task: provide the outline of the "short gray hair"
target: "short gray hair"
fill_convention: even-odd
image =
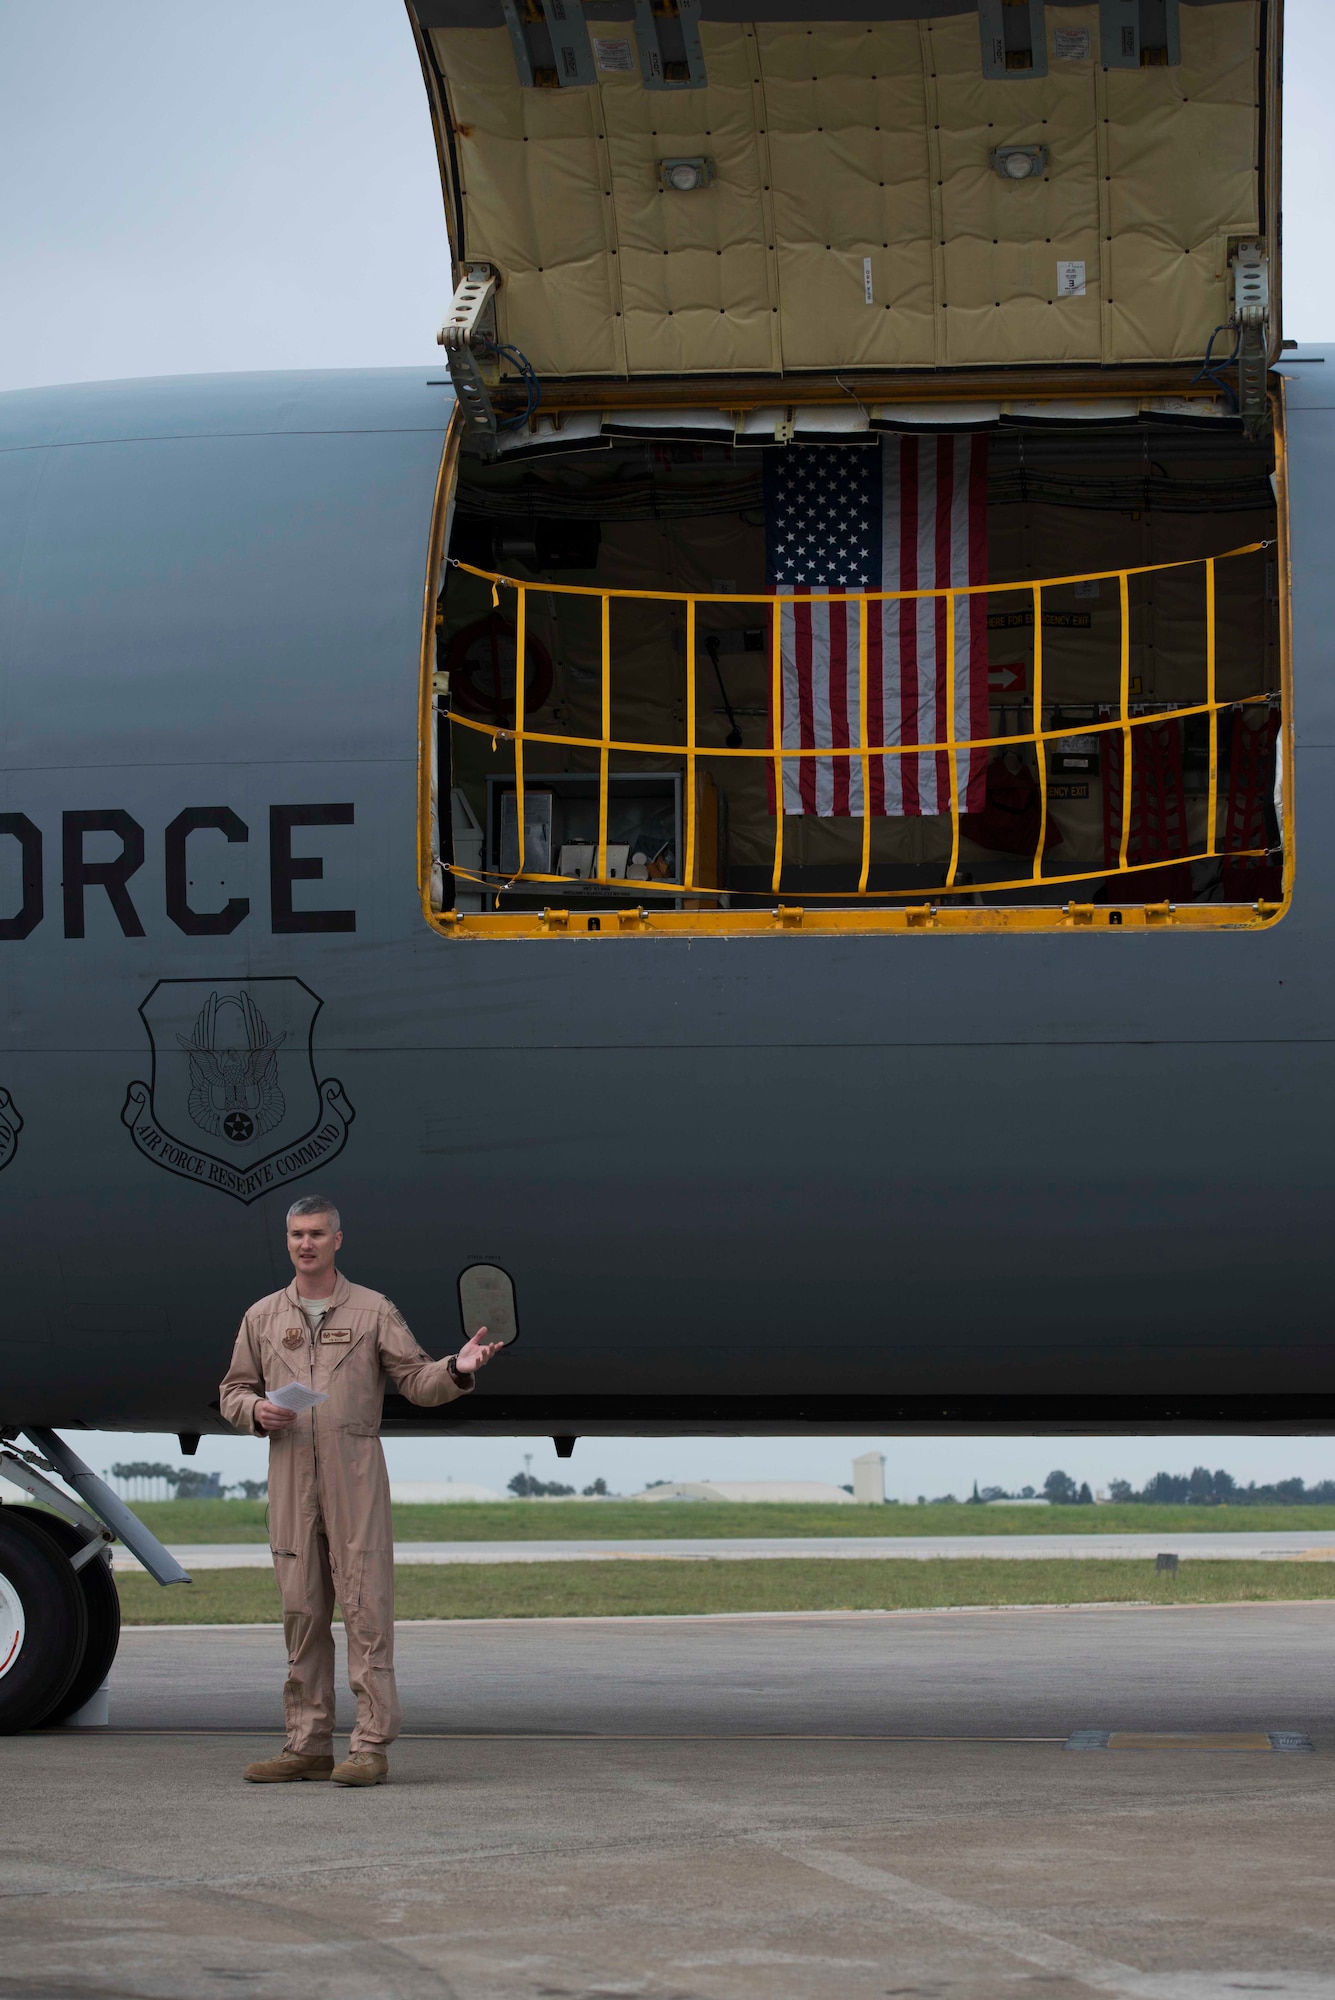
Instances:
[[[333,1229],[337,1233],[342,1227],[338,1208],[330,1198],[315,1194],[300,1197],[293,1203],[287,1212],[286,1220],[289,1224],[294,1217],[327,1214],[331,1217]]]

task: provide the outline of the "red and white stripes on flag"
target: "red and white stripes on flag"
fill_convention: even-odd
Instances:
[[[988,734],[987,599],[982,595],[955,598],[953,662],[948,659],[946,598],[885,600],[867,606],[867,742],[878,747],[947,742],[952,704],[955,742],[977,740]],[[907,592],[987,582],[987,440],[980,435],[885,436],[881,441],[880,588]],[[810,592],[846,587],[837,580],[779,592],[783,748],[796,750],[860,746],[860,603],[803,601]],[[871,758],[869,809],[872,815],[927,816],[950,811],[950,755],[941,751]],[[796,757],[783,765],[783,809],[786,815],[862,816],[863,764],[855,757]],[[985,804],[987,750],[977,748],[955,752],[959,811],[981,811]]]

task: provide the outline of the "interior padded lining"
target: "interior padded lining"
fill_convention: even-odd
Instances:
[[[1038,504],[991,507],[988,555],[993,575],[1075,574],[1097,568],[1184,562],[1273,535],[1273,515],[1240,512],[1223,515],[1122,514]],[[1204,569],[1194,566],[1130,579],[1131,669],[1144,699],[1190,703],[1204,698],[1205,598]],[[1058,701],[1115,701],[1120,669],[1119,593],[1116,578],[1100,583],[1098,597],[1078,597],[1074,585],[1044,592],[1044,612],[1089,617],[1088,628],[1043,629],[1046,695]],[[1217,685],[1221,699],[1264,692],[1276,686],[1272,626],[1265,602],[1265,553],[1217,565]],[[1032,687],[1033,629],[1023,627],[989,633],[989,657],[994,665],[1023,660]],[[1030,610],[1031,597],[1018,591],[1014,596],[990,596],[988,610],[997,615]]]
[[[763,112],[753,33],[739,27],[711,27],[702,34],[709,79],[706,89],[646,94],[634,76],[603,76],[602,89],[615,210],[629,369],[634,373],[668,374],[700,370],[758,372],[782,366],[777,331],[778,296],[772,255]],[[683,195],[660,188],[657,161],[680,156],[709,158],[716,168],[713,185]]]
[[[502,339],[517,345],[543,374],[626,373],[616,258],[616,238],[599,93],[591,89],[524,89],[519,86],[508,31],[500,29],[433,31],[432,38],[447,79],[467,232],[467,255],[493,263],[504,277],[497,312]]]
[[[1180,67],[1099,72],[1107,137],[1107,273],[1105,342],[1112,358],[1185,360],[1202,355],[1210,331],[1229,317],[1228,237],[1252,234],[1261,227],[1255,164],[1260,143],[1259,60],[1260,21],[1256,9],[1241,7],[1182,13]]]
[[[922,31],[930,49],[938,161],[941,359],[953,366],[1005,361],[1096,363],[1103,359],[1097,282],[1089,283],[1085,297],[1057,296],[1057,260],[1082,261],[1089,281],[1099,270],[1099,201],[1096,62],[1052,60],[1048,78],[1022,86],[981,76],[974,23],[952,20],[930,24]],[[988,164],[989,150],[1001,144],[1040,144],[1049,147],[1048,175],[1020,182],[1005,181]],[[1098,47],[1098,11],[1091,7],[1072,11],[1068,21],[1087,26]]]
[[[757,28],[773,178],[777,262],[781,289],[782,360],[786,369],[840,366],[931,366],[938,358],[936,347],[928,91],[924,68],[924,33],[915,22],[873,26],[831,25],[816,30],[763,24]],[[866,302],[864,259],[871,258],[873,303]]]
[[[1259,8],[1254,0],[1182,10],[1180,67],[1104,72],[1095,60],[1051,60],[1046,79],[987,82],[981,73],[975,13],[872,23],[703,22],[707,88],[646,94],[637,76],[600,69],[595,89],[521,90],[505,28],[432,29],[454,123],[470,257],[492,261],[504,277],[498,308],[503,332],[545,376],[1194,360],[1228,312],[1227,238],[1257,231]],[[1006,183],[987,162],[991,147],[1011,143],[1050,147],[1047,178]],[[682,195],[659,190],[657,160],[702,154],[715,164],[713,184]],[[1085,265],[1085,296],[1058,296],[1058,260]],[[1086,26],[1098,48],[1098,8],[1062,7],[1061,27]],[[596,56],[604,24],[589,22]]]

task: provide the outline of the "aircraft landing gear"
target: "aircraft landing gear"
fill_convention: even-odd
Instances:
[[[69,1523],[33,1508],[21,1506],[5,1507],[0,1522],[7,1522],[19,1515],[50,1537],[73,1570],[84,1600],[86,1631],[82,1652],[72,1680],[65,1692],[41,1718],[42,1726],[56,1726],[77,1713],[106,1682],[115,1658],[121,1629],[120,1599],[106,1554],[96,1554],[76,1567],[72,1562],[87,1546],[86,1538]]]
[[[121,1607],[109,1561],[112,1537],[119,1537],[160,1583],[189,1582],[188,1573],[53,1430],[29,1431],[42,1457],[12,1445],[14,1431],[0,1431],[0,1473],[44,1504],[0,1505],[0,1735],[62,1723],[82,1709],[104,1684],[117,1652]],[[58,1473],[80,1496],[78,1502],[45,1475]]]
[[[0,1509],[0,1732],[12,1733],[37,1726],[63,1705],[79,1677],[88,1650],[89,1632],[88,1602],[81,1580],[58,1541],[19,1507]],[[93,1560],[106,1566],[100,1555]]]

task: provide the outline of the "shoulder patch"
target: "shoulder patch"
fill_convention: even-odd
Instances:
[[[406,1322],[399,1310],[387,1297],[384,1302],[386,1313],[397,1325],[407,1331]]]

